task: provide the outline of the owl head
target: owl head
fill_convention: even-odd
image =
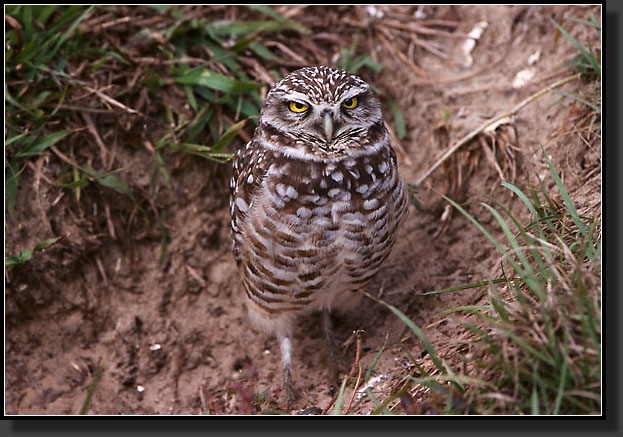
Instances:
[[[291,140],[291,144],[300,144],[313,153],[336,153],[354,144],[358,144],[372,126],[383,125],[380,101],[373,94],[368,84],[358,77],[344,70],[325,66],[318,66],[299,69],[287,75],[272,88],[267,95],[260,116],[260,124],[277,130]]]

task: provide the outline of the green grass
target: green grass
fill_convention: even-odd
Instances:
[[[5,258],[5,269],[10,270],[16,266],[22,265],[28,261],[33,257],[35,253],[43,250],[55,244],[59,241],[61,237],[57,237],[53,238],[47,239],[36,244],[34,248],[27,249],[14,256],[10,256]]]
[[[5,195],[11,218],[15,221],[15,201],[20,178],[30,160],[35,160],[56,145],[61,152],[67,154],[70,141],[93,147],[95,158],[88,168],[81,159],[73,161],[58,175],[58,185],[75,191],[77,201],[87,185],[92,182],[123,195],[140,197],[127,174],[127,169],[106,167],[91,136],[83,128],[69,128],[66,122],[84,111],[96,114],[117,113],[121,121],[132,122],[142,115],[133,109],[143,89],[147,89],[151,117],[160,117],[162,128],[138,133],[135,146],[141,147],[146,141],[153,145],[153,176],[162,175],[166,183],[170,182],[172,162],[176,155],[188,155],[224,163],[233,157],[225,149],[249,123],[256,123],[261,104],[260,89],[267,85],[252,80],[242,59],[258,58],[265,63],[269,58],[275,66],[279,60],[260,42],[263,34],[285,32],[304,34],[310,32],[305,27],[265,6],[249,7],[265,18],[258,21],[227,21],[208,18],[190,18],[185,15],[187,9],[173,6],[135,7],[129,11],[143,17],[150,16],[161,25],[150,29],[130,26],[126,38],[130,47],[140,47],[131,52],[122,45],[111,44],[109,39],[103,39],[88,25],[109,14],[125,13],[123,9],[103,6],[62,6],[14,5],[7,8],[5,103],[6,107],[5,176],[6,180]],[[173,88],[181,90],[192,110],[192,116],[161,98]],[[131,86],[106,83],[108,74],[126,70],[128,77],[118,79],[122,84],[136,71],[138,80]],[[155,63],[141,64],[141,58],[157,59]],[[203,57],[205,62],[188,62]]]
[[[461,322],[475,333],[477,347],[471,362],[485,374],[496,375],[495,392],[482,391],[468,394],[478,411],[489,413],[507,412],[514,414],[579,414],[598,413],[601,409],[601,290],[599,285],[601,258],[600,221],[596,218],[579,216],[549,157],[544,154],[563,203],[553,202],[553,194],[530,187],[528,195],[509,183],[502,184],[515,193],[530,213],[530,220],[521,221],[500,204],[496,204],[501,213],[488,203],[481,203],[495,218],[507,240],[507,246],[498,241],[461,206],[451,200],[446,199],[487,236],[505,258],[509,276],[516,277],[502,288],[492,284],[487,297],[488,304],[470,312],[485,328],[475,329],[472,323]],[[455,308],[454,312],[463,313],[466,308]],[[496,397],[490,394],[505,394]]]
[[[85,400],[82,405],[79,414],[84,415],[88,414],[89,409],[92,401],[93,396],[104,372],[104,367],[99,363],[93,376],[93,380],[89,387]]]
[[[592,47],[589,41],[586,48],[571,35],[559,24],[552,19],[552,23],[558,30],[577,50],[578,54],[571,59],[566,64],[582,74],[585,80],[581,89],[571,93],[557,91],[555,92],[563,97],[571,99],[585,105],[593,111],[590,124],[597,131],[601,131],[601,49]],[[601,41],[601,26],[592,13],[589,20],[585,20],[573,19],[573,21],[592,27]]]
[[[428,387],[439,404],[436,410],[451,414],[593,414],[601,412],[601,224],[599,218],[580,216],[547,153],[543,150],[557,193],[546,191],[544,181],[539,181],[539,188],[529,185],[526,193],[513,184],[503,183],[525,207],[522,217],[513,214],[500,202],[492,198],[479,204],[493,216],[506,241],[500,240],[461,205],[448,198],[445,199],[483,233],[504,259],[503,277],[426,293],[426,295],[455,292],[486,286],[488,290],[483,303],[444,309],[437,316],[453,319],[471,333],[467,353],[453,353],[453,366],[440,357],[422,330],[397,308],[367,293],[367,297],[386,306],[412,330],[426,351],[436,371],[434,375],[424,370],[416,359],[410,357],[417,375],[395,375],[411,381],[385,400],[381,401],[370,398],[375,405],[372,414],[390,413],[387,407],[404,393],[418,385]],[[454,370],[461,367],[455,360],[459,360],[473,369],[468,375]]]
[[[555,20],[550,19],[553,24],[564,36],[571,43],[577,48],[579,54],[574,57],[571,63],[578,71],[589,74],[595,74],[601,81],[601,53],[600,49],[593,50],[590,41],[586,48],[572,36],[559,24]],[[574,20],[588,25],[594,28],[599,38],[601,38],[601,26],[591,13],[591,21],[581,20]]]
[[[5,12],[11,19],[4,38],[7,48],[5,94],[6,125],[5,148],[5,177],[7,181],[5,188],[5,195],[10,216],[15,220],[15,195],[25,160],[35,158],[70,134],[70,130],[52,127],[48,124],[57,114],[60,106],[66,97],[69,88],[59,89],[54,82],[54,77],[65,67],[67,60],[67,51],[74,49],[80,42],[68,40],[71,34],[92,9],[79,6],[62,7],[56,6],[7,6]],[[46,26],[45,30],[41,30],[39,26]]]
[[[115,114],[136,133],[130,146],[141,147],[146,143],[153,149],[152,188],[161,176],[165,183],[170,183],[176,156],[185,155],[222,163],[233,158],[227,146],[257,122],[262,102],[260,91],[268,85],[252,79],[249,61],[258,60],[277,81],[280,77],[277,69],[281,59],[264,43],[266,36],[286,34],[293,43],[312,32],[298,21],[283,16],[270,6],[237,7],[238,16],[252,18],[229,20],[208,14],[200,19],[190,9],[176,6],[152,6],[138,7],[13,5],[6,8],[7,26],[5,41],[7,48],[5,93],[6,125],[5,195],[11,218],[16,222],[15,201],[21,175],[28,163],[49,152],[51,146],[56,145],[61,152],[68,153],[67,144],[77,143],[94,149],[91,169],[86,169],[83,157],[68,163],[58,181],[60,186],[73,190],[77,202],[89,183],[112,189],[123,195],[141,197],[124,168],[111,168],[100,152],[102,148],[79,122],[68,125],[67,120],[81,119],[81,111],[96,114]],[[127,12],[152,21],[151,27],[133,26],[133,19],[116,41],[95,30],[104,22]],[[381,66],[366,55],[357,55],[355,45],[343,50],[338,65],[355,72],[363,68],[379,71]],[[145,116],[161,119],[157,129],[140,127],[140,119]],[[133,108],[147,98],[149,114],[140,114]],[[172,105],[162,95],[182,94],[179,105]],[[399,110],[395,107],[399,134],[404,135]],[[116,82],[110,84],[109,76],[118,75]]]
[[[355,50],[356,42],[351,47],[342,49],[341,53],[336,65],[338,67],[351,72],[351,73],[356,74],[363,68],[367,68],[378,73],[382,70],[382,66],[367,55],[357,55]]]

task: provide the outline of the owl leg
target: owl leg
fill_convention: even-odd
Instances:
[[[325,333],[325,336],[328,348],[330,369],[330,379],[333,384],[339,385],[339,372],[345,372],[347,367],[343,356],[336,343],[333,333],[331,317],[329,312],[326,308],[323,312],[323,325]]]
[[[280,342],[282,362],[283,372],[283,398],[287,405],[287,409],[291,411],[293,404],[295,398],[291,378],[291,339],[289,333],[280,336]]]

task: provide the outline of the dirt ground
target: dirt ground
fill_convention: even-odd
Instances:
[[[157,223],[136,220],[133,229],[112,225],[108,217],[130,200],[112,195],[86,197],[78,210],[69,190],[47,184],[37,185],[34,171],[24,171],[17,198],[18,226],[5,214],[6,255],[15,254],[50,236],[62,236],[60,243],[36,255],[25,267],[7,273],[5,299],[5,413],[10,414],[77,414],[80,410],[99,367],[103,370],[89,409],[89,414],[258,414],[250,399],[261,392],[271,400],[278,396],[281,379],[279,347],[276,340],[254,329],[248,321],[238,285],[239,275],[231,251],[227,184],[230,164],[220,165],[198,159],[189,161],[159,195],[166,208],[167,264],[160,267],[163,228]],[[577,50],[557,33],[549,18],[564,19],[564,27],[579,40],[599,45],[593,30],[568,18],[588,19],[591,12],[600,20],[601,6],[509,6],[411,7],[412,12],[459,23],[445,30],[455,36],[425,35],[419,37],[448,55],[444,57],[415,45],[411,65],[379,41],[372,56],[384,67],[381,73],[361,73],[382,93],[393,98],[403,112],[407,130],[398,150],[400,171],[407,182],[415,182],[447,147],[492,116],[507,110],[545,86],[573,73],[565,64]],[[439,191],[461,202],[477,202],[490,193],[523,217],[522,205],[500,186],[500,175],[477,142],[473,143],[425,180],[419,191],[420,210],[412,206],[392,254],[367,290],[397,307],[422,328],[441,357],[451,362],[464,334],[455,322],[434,316],[445,308],[477,303],[485,289],[428,296],[423,293],[494,277],[500,273],[500,255],[475,227],[456,212],[446,208]],[[570,134],[578,104],[550,93],[524,108],[509,125],[500,127],[515,148],[513,161],[498,157],[505,177],[523,187],[528,173],[540,174],[551,184],[539,145],[543,145],[552,158],[580,212],[600,210],[601,144],[587,144]],[[407,351],[431,369],[422,345],[403,322],[379,304],[366,300],[356,314],[335,316],[335,332],[349,361],[355,356],[354,329],[363,329],[361,361],[365,370],[381,348],[385,347],[375,368],[373,392],[378,399],[387,399],[396,380],[392,376],[404,374],[411,366]],[[302,319],[294,339],[294,381],[301,394],[294,411],[316,412],[326,408],[332,399],[320,316]],[[149,186],[148,150],[141,147],[120,147],[115,159],[141,186]],[[487,23],[468,60],[462,48],[465,38],[481,22]],[[475,206],[469,210],[485,225],[496,229],[490,215]],[[369,414],[374,405],[366,400],[355,407],[356,414]],[[535,73],[521,85],[513,83],[523,69]],[[429,395],[423,389],[415,394],[423,404]],[[572,82],[561,89],[570,92],[578,86]],[[278,403],[266,401],[264,407],[277,408]],[[385,5],[378,9],[386,14],[393,11]],[[385,106],[386,119],[392,120],[390,108]],[[327,64],[335,54],[327,53]]]

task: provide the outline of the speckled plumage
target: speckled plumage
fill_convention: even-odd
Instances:
[[[280,338],[285,375],[285,390],[290,391],[290,336],[297,317],[314,310],[346,309],[356,307],[360,290],[377,271],[390,252],[407,205],[404,185],[398,173],[396,157],[383,121],[379,102],[365,82],[345,71],[327,67],[308,67],[291,73],[275,85],[267,95],[253,139],[237,153],[233,165],[231,209],[234,256],[241,270],[243,288],[251,320]],[[310,108],[302,114],[295,113],[287,107],[292,100]],[[342,103],[354,97],[359,100],[355,109],[346,109]]]

